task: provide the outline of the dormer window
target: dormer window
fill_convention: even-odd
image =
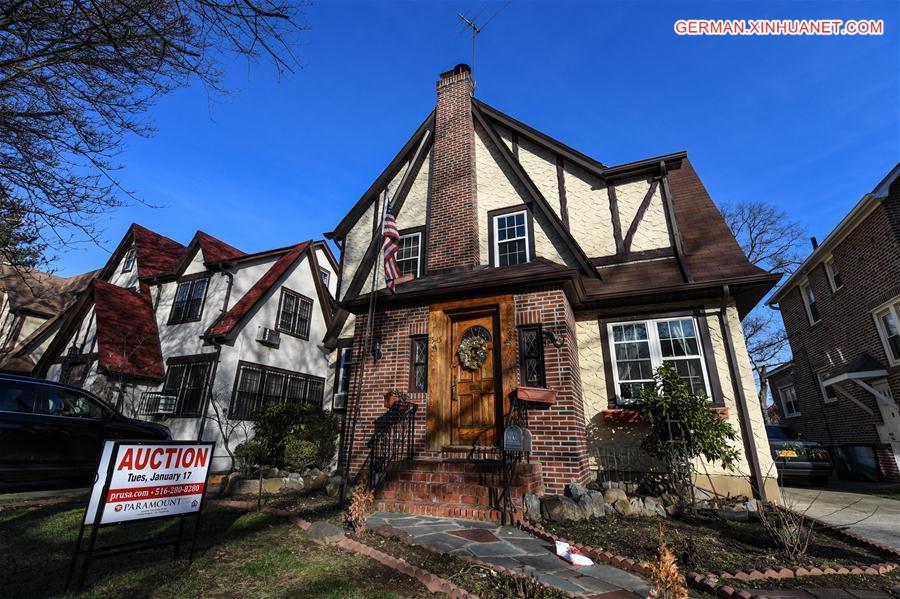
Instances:
[[[496,267],[501,267],[527,263],[533,258],[533,226],[527,210],[520,208],[515,208],[490,212],[491,264]]]
[[[134,247],[131,247],[126,253],[123,260],[122,273],[126,273],[132,271],[134,266],[135,261],[136,251]]]
[[[196,321],[200,320],[202,312],[208,281],[207,277],[203,277],[180,281],[177,287],[170,317],[169,324],[173,324]]]
[[[801,292],[809,321],[811,325],[818,323],[821,319],[815,295],[809,283],[807,283],[801,286]]]

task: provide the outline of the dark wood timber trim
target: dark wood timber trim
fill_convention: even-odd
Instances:
[[[621,255],[625,253],[624,248],[624,243],[622,237],[622,233],[620,217],[616,193],[614,185],[608,183],[607,189],[614,237],[617,255]]]
[[[333,319],[334,303],[319,274],[320,268],[316,253],[315,246],[307,247],[309,266],[321,308],[327,331],[331,326]]]
[[[717,406],[724,406],[724,397],[719,376],[706,313],[705,309],[701,308],[694,308],[693,313],[699,329],[700,339],[710,387],[710,391],[712,395],[712,405]]]
[[[598,267],[610,266],[632,262],[636,262],[675,256],[673,248],[656,248],[658,249],[644,250],[635,252],[629,251],[622,255],[612,255],[592,258],[591,260],[594,265]]]
[[[519,137],[517,132],[512,132],[512,152],[514,156],[518,161],[519,158]]]
[[[658,186],[658,181],[654,179],[650,186],[637,211],[633,220],[629,227],[624,239],[624,252],[629,254],[634,236],[650,204]]]
[[[568,231],[570,228],[569,215],[567,206],[567,202],[564,169],[564,158],[558,154],[556,157],[556,166],[558,189],[561,217],[564,226]]]
[[[608,167],[603,171],[603,177],[609,180],[635,177],[641,175],[659,175],[659,163],[664,163],[669,168],[674,170],[680,167],[681,163],[687,156],[686,151],[682,151],[674,153],[645,159],[620,165]]]
[[[433,143],[432,128],[428,127],[423,131],[419,146],[401,182],[394,195],[390,208],[394,215],[399,214],[415,178],[420,170],[428,151]],[[379,209],[375,208],[375,222],[373,222],[373,235],[365,254],[357,269],[344,297],[346,299],[350,299],[360,294],[369,272],[370,265],[374,264],[377,254],[382,245],[382,240],[378,238],[378,217]]]
[[[526,205],[521,204],[515,206],[493,210],[489,211],[487,215],[488,238],[489,252],[489,264],[495,267],[494,243],[495,239],[493,219],[498,216],[524,211],[526,215],[527,241],[529,256],[529,260],[535,259],[535,244],[533,218],[531,212]]]
[[[344,239],[349,232],[374,199],[378,198],[383,187],[398,171],[411,153],[425,130],[433,130],[434,124],[434,111],[432,111],[421,124],[390,163],[333,231],[325,235],[328,238]]]
[[[472,112],[477,120],[508,165],[525,188],[533,205],[537,207],[572,253],[585,275],[591,278],[600,279],[601,277],[581,248],[566,229],[557,215],[515,158],[479,109],[477,102],[473,101]]]
[[[214,361],[218,355],[214,352],[208,352],[210,353],[205,353],[190,355],[170,357],[166,361],[167,366],[183,364],[189,364]]]
[[[675,251],[676,257],[686,283],[693,283],[694,279],[686,263],[682,238],[678,224],[671,193],[667,178],[665,162],[660,161],[659,166],[661,174],[662,188],[662,195],[670,236],[670,240]]]

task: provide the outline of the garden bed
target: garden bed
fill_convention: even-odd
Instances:
[[[423,547],[409,544],[397,538],[366,530],[363,534],[349,533],[348,535],[366,544],[432,573],[451,582],[483,599],[503,599],[526,596],[532,599],[562,599],[570,596],[557,589],[547,588],[533,581],[524,581],[522,577],[497,572],[487,567],[481,566],[463,558],[435,552]],[[528,584],[527,593],[521,588],[521,584]]]
[[[663,523],[666,542],[673,550],[683,572],[695,571],[700,573],[758,569],[762,570],[814,565],[821,568],[825,566],[864,567],[895,561],[893,557],[859,543],[814,527],[806,556],[795,561],[781,554],[758,521],[738,522],[703,516],[687,516],[668,520]],[[583,545],[606,550],[639,562],[653,560],[656,556],[659,543],[659,521],[651,519],[632,519],[604,518],[562,523],[545,523],[544,528],[555,535]]]

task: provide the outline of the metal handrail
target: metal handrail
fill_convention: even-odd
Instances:
[[[414,450],[415,416],[419,405],[400,398],[375,422],[375,431],[369,441],[368,472],[368,486],[370,490],[375,491],[383,481],[393,466],[400,462],[413,459]]]

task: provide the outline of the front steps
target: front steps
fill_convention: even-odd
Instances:
[[[397,512],[420,515],[491,521],[499,521],[502,514],[499,508],[503,485],[500,462],[492,460],[419,460],[407,461],[390,474],[375,493],[375,510]],[[514,503],[520,507],[523,495],[528,492],[543,494],[540,464],[519,464],[511,486]]]

